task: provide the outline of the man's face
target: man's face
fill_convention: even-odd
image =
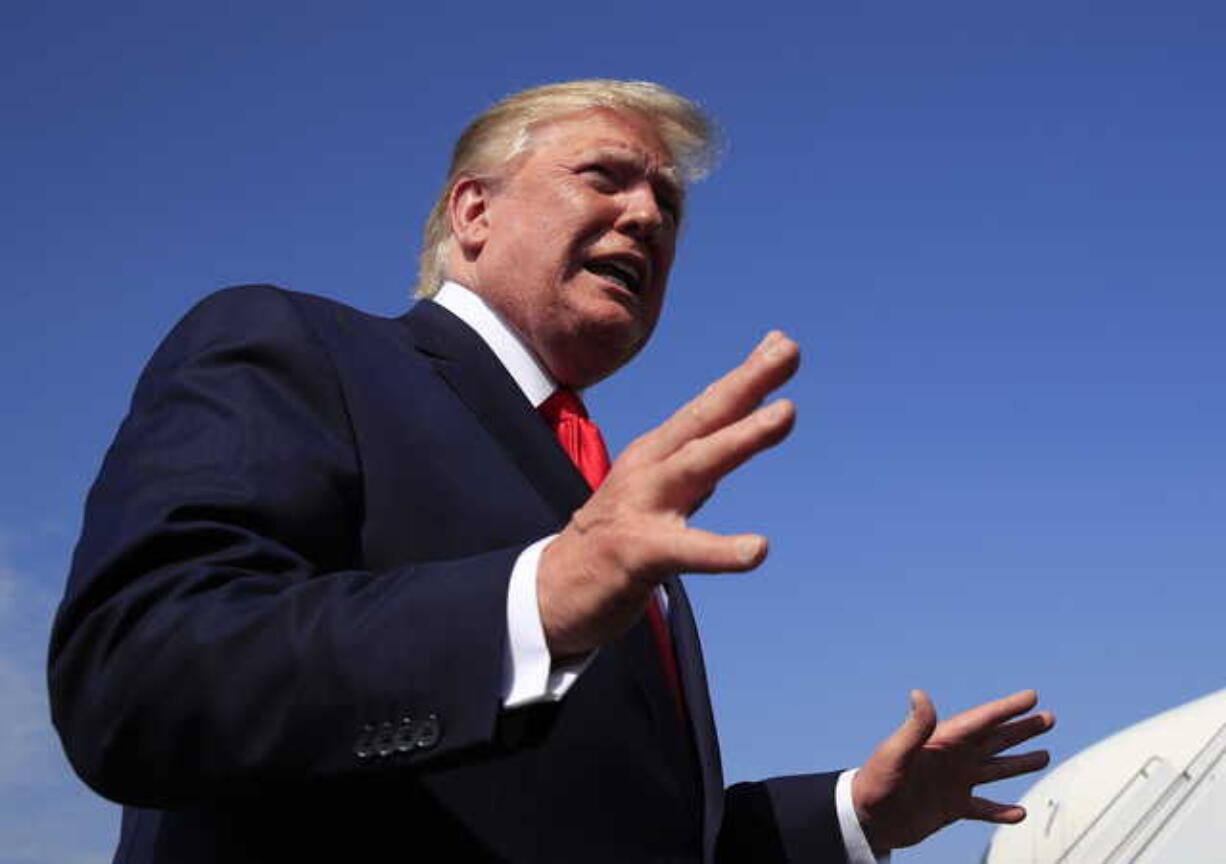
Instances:
[[[527,152],[511,161],[505,174],[493,183],[486,203],[487,235],[473,262],[473,287],[503,314],[560,383],[577,388],[596,382],[624,364],[644,345],[658,320],[675,248],[683,191],[665,146],[646,119],[597,108],[544,124],[532,133]]]

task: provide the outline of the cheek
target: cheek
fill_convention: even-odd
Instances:
[[[529,216],[522,218],[512,231],[503,237],[502,253],[499,257],[498,266],[505,269],[504,276],[515,281],[529,281],[537,285],[546,274],[551,274],[562,266],[559,259],[563,257],[556,227],[550,220]]]
[[[660,298],[661,302],[666,291],[674,259],[674,250],[670,248],[661,252],[658,258],[660,270],[655,276],[655,280],[657,285],[657,291]]]
[[[580,196],[572,193],[561,195],[551,203],[549,207],[539,210],[529,236],[524,238],[532,256],[541,265],[565,277],[569,277],[580,271],[585,249],[601,236],[599,219],[593,216],[591,207],[585,207]]]
[[[563,190],[558,197],[553,213],[557,230],[563,235],[570,237],[577,245],[590,244],[598,240],[611,230],[617,221],[620,210],[616,201],[585,188]]]

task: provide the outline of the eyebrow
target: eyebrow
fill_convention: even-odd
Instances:
[[[625,163],[633,163],[652,179],[662,180],[678,203],[685,200],[685,187],[681,180],[681,175],[677,168],[671,164],[649,168],[643,153],[635,148],[629,147],[619,142],[610,141],[598,143],[590,149],[585,150],[582,154],[584,158],[609,158]]]

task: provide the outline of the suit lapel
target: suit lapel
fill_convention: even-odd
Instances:
[[[661,750],[669,762],[671,776],[676,778],[678,795],[692,807],[696,801],[698,793],[696,783],[698,776],[694,758],[691,752],[688,730],[681,728],[674,693],[665,676],[658,647],[650,625],[645,616],[618,641],[623,647],[630,674],[650,715],[657,739],[662,743]]]
[[[587,484],[558,445],[552,432],[523,395],[510,375],[477,334],[452,313],[434,302],[418,302],[401,320],[405,324],[416,349],[428,358],[438,374],[474,414],[490,435],[502,445],[512,460],[558,515],[563,524],[590,494]]]
[[[723,814],[723,782],[721,761],[701,648],[693,612],[679,578],[674,577],[664,582],[670,605],[669,626],[677,658],[682,689],[686,704],[701,778],[703,806],[704,860],[713,860],[714,848]]]

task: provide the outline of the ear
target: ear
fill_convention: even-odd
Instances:
[[[461,177],[452,187],[448,200],[448,212],[452,233],[461,252],[466,260],[476,259],[489,237],[489,205],[492,191],[489,181],[473,177]]]

